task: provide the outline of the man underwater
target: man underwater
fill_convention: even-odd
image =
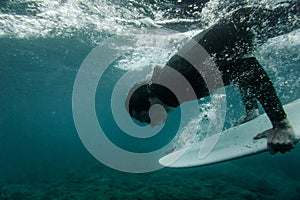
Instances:
[[[237,123],[240,124],[253,119],[259,115],[257,101],[259,101],[271,121],[273,128],[255,136],[254,139],[259,139],[265,137],[268,139],[268,149],[271,154],[279,152],[284,153],[292,150],[297,142],[296,136],[273,86],[271,81],[266,73],[255,57],[245,57],[252,53],[258,43],[262,43],[273,37],[288,33],[299,28],[300,10],[300,2],[290,2],[288,3],[281,3],[272,9],[268,9],[257,6],[251,6],[240,8],[232,12],[208,29],[195,36],[193,40],[203,47],[213,59],[217,67],[221,74],[224,86],[231,84],[237,84],[241,93],[246,113]],[[176,84],[176,77],[170,76],[168,68],[174,69],[185,77],[189,82],[192,88],[186,88],[194,91],[198,99],[208,96],[210,92],[202,76],[193,64],[184,59],[181,55],[175,54],[167,63],[165,68],[155,68],[153,74],[152,79],[135,85],[129,93],[126,101],[127,109],[131,117],[151,125],[156,125],[155,122],[151,122],[149,111],[152,105],[159,104],[164,107],[167,112],[177,107],[182,103],[186,101],[192,100],[188,94],[185,99],[179,101],[173,93],[165,87],[158,84],[152,84],[152,80],[167,79],[168,82]],[[192,48],[189,54],[193,54]]]

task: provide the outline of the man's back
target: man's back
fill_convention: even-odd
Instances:
[[[216,61],[227,61],[241,58],[247,54],[254,50],[255,46],[260,44],[271,38],[290,32],[296,29],[300,28],[299,17],[300,19],[300,2],[295,2],[284,5],[281,5],[273,9],[269,9],[257,6],[249,6],[242,8],[236,10],[220,20],[214,25],[207,30],[194,37],[194,39],[212,55],[216,58]]]

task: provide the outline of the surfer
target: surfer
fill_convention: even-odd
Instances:
[[[292,150],[297,142],[295,133],[290,123],[269,77],[255,57],[247,57],[255,48],[259,44],[263,43],[270,38],[288,33],[299,28],[300,6],[299,2],[281,3],[272,9],[263,8],[258,6],[251,6],[240,8],[227,15],[211,27],[195,36],[193,40],[203,47],[213,59],[219,71],[221,72],[224,85],[237,84],[239,88],[245,108],[245,114],[242,118],[238,120],[238,125],[253,119],[259,115],[257,100],[262,105],[272,124],[273,128],[255,136],[254,139],[259,139],[266,136],[268,140],[268,149],[271,154],[279,152],[284,153]],[[182,103],[186,101],[193,100],[189,94],[185,94],[180,101],[169,89],[158,84],[152,83],[156,80],[162,79],[171,83],[178,84],[178,77],[170,76],[168,68],[172,68],[183,75],[189,82],[192,88],[186,88],[186,91],[194,91],[198,99],[211,95],[202,76],[193,64],[184,59],[183,56],[177,53],[169,60],[164,68],[155,67],[151,80],[136,84],[130,91],[125,104],[130,115],[141,122],[145,122],[153,126],[158,124],[166,120],[166,115],[162,120],[151,121],[149,114],[149,110],[152,105],[159,104],[168,112],[177,107]],[[187,54],[193,55],[193,47]]]

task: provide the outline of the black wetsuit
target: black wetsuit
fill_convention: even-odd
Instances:
[[[213,57],[217,67],[221,73],[224,85],[232,83],[238,84],[243,98],[246,110],[250,110],[257,107],[257,100],[261,103],[272,123],[282,120],[287,117],[277,96],[271,81],[266,73],[255,57],[244,57],[253,51],[258,42],[264,42],[268,39],[291,31],[299,28],[299,23],[289,20],[289,17],[297,16],[299,18],[300,12],[299,3],[295,3],[288,6],[279,6],[275,9],[271,10],[265,9],[258,7],[248,7],[239,9],[218,22],[214,26],[192,38],[196,41]],[[198,98],[201,98],[209,95],[206,83],[196,68],[181,56],[177,54],[170,59],[166,65],[180,72],[190,83]],[[166,89],[154,84],[151,90],[167,105],[173,107],[177,107],[180,103],[175,97],[169,94]],[[176,79],[167,75],[167,70],[163,70],[160,75],[176,83]]]

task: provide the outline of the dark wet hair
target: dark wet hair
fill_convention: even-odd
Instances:
[[[148,111],[149,110],[151,105],[149,99],[152,96],[154,96],[151,91],[150,86],[151,88],[150,84],[145,82],[146,83],[141,83],[137,84],[130,90],[128,95],[126,101],[125,105],[128,112],[129,112],[130,116],[133,116],[133,110],[137,112],[146,111]]]
[[[131,116],[133,117],[133,111],[135,111],[138,113],[142,111],[149,111],[151,104],[149,100],[150,97],[154,97],[158,98],[166,105],[171,107],[175,107],[179,106],[179,102],[176,96],[167,88],[161,85],[153,83],[143,82],[145,83],[141,83],[137,84],[130,90],[126,100],[126,108],[130,115]]]

